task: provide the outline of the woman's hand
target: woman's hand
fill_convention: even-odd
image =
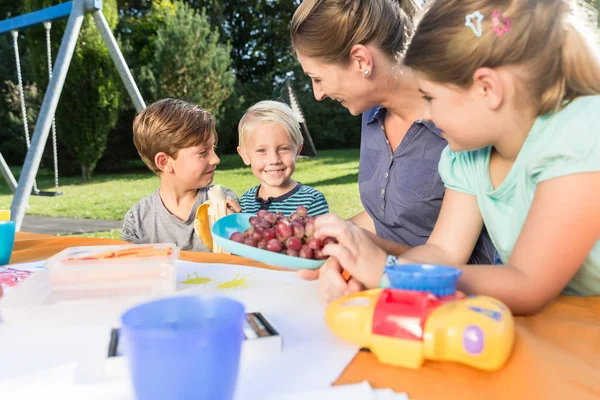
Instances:
[[[338,244],[330,243],[323,248],[323,253],[336,261],[328,261],[321,269],[319,276],[320,281],[324,280],[323,285],[328,282],[332,297],[336,294],[343,293],[349,283],[353,281],[357,284],[363,285],[367,288],[375,288],[379,285],[385,265],[386,253],[373,242],[365,231],[351,222],[346,222],[336,215],[330,214],[316,218],[315,237],[332,237],[338,240]],[[351,281],[347,284],[341,276],[342,268],[348,272],[352,277]]]

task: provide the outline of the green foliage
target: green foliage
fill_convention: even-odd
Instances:
[[[69,158],[77,163],[83,180],[89,180],[96,165],[105,150],[108,133],[115,123],[118,116],[121,86],[117,72],[112,62],[108,51],[94,23],[91,15],[86,14],[56,112],[57,133],[60,146],[59,153],[59,165]],[[27,55],[26,60],[31,72],[30,77],[40,88],[41,97],[45,92],[48,81],[45,34],[45,29],[41,25],[30,28],[24,32]],[[51,34],[53,59],[55,58],[66,27],[66,19],[53,22]],[[116,0],[103,0],[103,13],[110,27],[114,29],[118,19]],[[63,2],[59,0],[26,0],[24,6],[26,12],[42,9]]]
[[[164,17],[164,24],[158,28],[154,45],[154,56],[150,65],[150,69],[154,83],[152,89],[155,99],[170,97],[175,97],[196,103],[216,114],[225,100],[231,95],[235,78],[230,68],[231,62],[230,54],[231,46],[220,44],[218,31],[209,25],[205,12],[197,12],[191,9],[185,4],[178,4],[174,13],[166,13]]]
[[[32,196],[29,201],[28,214],[41,215],[120,220],[135,203],[152,193],[159,185],[159,178],[144,167],[131,172],[106,175],[97,174],[91,182],[80,182],[77,178],[64,177],[62,187],[65,195],[57,197],[46,197]],[[324,193],[330,205],[331,210],[344,217],[350,217],[362,210],[357,186],[358,162],[358,149],[323,151],[318,159],[302,159],[298,161],[294,178],[305,184],[311,185]],[[221,163],[217,168],[214,182],[230,188],[240,195],[246,190],[258,183],[250,169],[244,165],[240,157],[236,154],[221,156]],[[7,185],[0,180],[0,209],[9,207],[12,198]],[[41,171],[38,177],[38,184],[40,188],[52,187],[53,183],[51,171]],[[18,175],[16,169],[13,174]]]

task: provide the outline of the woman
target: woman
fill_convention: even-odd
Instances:
[[[412,1],[405,1],[402,8],[395,0],[305,0],[296,10],[291,23],[291,38],[293,47],[305,73],[311,78],[315,97],[319,101],[329,98],[338,101],[354,115],[362,114],[362,126],[359,177],[359,189],[364,211],[351,218],[352,222],[369,232],[369,236],[388,253],[398,255],[412,247],[424,244],[430,235],[439,214],[445,188],[437,171],[440,154],[447,144],[434,124],[422,120],[425,102],[418,91],[412,72],[397,61],[412,31],[411,17],[419,7]],[[470,260],[474,264],[488,264],[493,262],[495,249],[484,231]],[[298,275],[306,279],[316,279],[316,271],[301,271]],[[335,258],[327,263],[336,263]]]

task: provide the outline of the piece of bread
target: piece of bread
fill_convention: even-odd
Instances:
[[[227,200],[222,189],[221,185],[214,185],[208,192],[208,200],[198,207],[194,224],[195,231],[207,248],[216,253],[220,253],[229,254],[217,245],[213,240],[211,232],[211,229],[214,223],[219,219],[227,215]]]

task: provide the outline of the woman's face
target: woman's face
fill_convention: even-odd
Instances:
[[[304,56],[298,53],[297,56],[305,74],[311,78],[315,98],[319,101],[329,98],[336,100],[343,106],[347,108],[352,115],[358,115],[375,106],[378,105],[372,79],[371,70],[366,77],[364,71],[361,67],[358,62],[351,61],[347,67],[331,64],[325,64],[312,57]]]

